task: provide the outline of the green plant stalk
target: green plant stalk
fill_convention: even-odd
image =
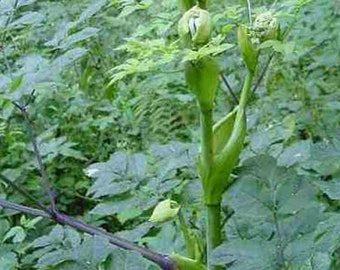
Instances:
[[[200,160],[202,168],[200,174],[201,174],[202,182],[207,181],[208,178],[210,174],[213,163],[213,127],[212,110],[203,111],[201,108],[200,113],[201,135],[201,153]]]
[[[213,162],[213,128],[212,111],[201,111],[201,164],[203,169],[203,173],[201,172],[202,181],[204,182],[209,180],[209,176],[212,168]],[[210,261],[212,250],[220,244],[221,244],[221,218],[220,205],[207,205],[207,213],[208,211],[207,220],[206,238],[207,244],[207,264],[209,270],[222,270],[218,267],[213,267],[210,265]]]
[[[201,155],[200,159],[201,165],[201,173],[202,183],[209,184],[205,182],[209,180],[209,177],[213,163],[213,126],[212,111],[203,111],[202,108],[200,112],[201,136]],[[221,270],[218,268],[211,268],[209,261],[210,256],[213,249],[221,243],[221,234],[220,221],[221,219],[220,206],[218,205],[207,206],[208,215],[207,220],[206,238],[207,244],[207,264],[209,270]]]
[[[213,249],[220,245],[222,241],[221,220],[221,208],[220,204],[216,205],[207,205],[207,231],[206,229],[207,237],[207,265],[209,270],[221,270],[224,268],[220,266],[212,266],[210,260],[212,256],[212,253]]]
[[[244,110],[247,104],[248,98],[250,97],[251,91],[251,86],[254,74],[254,72],[248,69],[247,72],[246,78],[243,87],[241,94],[240,102],[239,104],[239,108],[241,108]]]
[[[193,240],[191,236],[185,220],[183,215],[180,210],[178,214],[178,215],[180,226],[181,229],[184,237],[186,248],[187,257],[191,259],[195,259],[195,243],[193,243]]]
[[[212,266],[210,260],[213,249],[220,245],[222,243],[221,212],[221,201],[217,204],[211,205],[207,205],[207,237],[207,264],[209,270],[221,270],[224,268],[221,266]],[[236,122],[238,122],[238,118],[242,117],[249,97],[251,92],[251,86],[253,78],[254,72],[248,69],[245,81],[242,89],[238,112],[236,116]],[[210,145],[213,145],[212,139],[204,133],[208,131],[210,122],[206,121],[201,121],[201,125],[207,125],[202,127],[202,149],[202,155],[207,155],[206,159],[201,160],[204,161],[208,158],[208,150]],[[213,159],[211,154],[209,161]],[[203,153],[203,149],[207,150]],[[205,145],[204,149],[203,145]]]

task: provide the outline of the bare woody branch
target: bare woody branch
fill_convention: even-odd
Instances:
[[[36,216],[40,216],[52,219],[59,224],[63,225],[67,225],[73,228],[91,235],[95,235],[104,237],[109,240],[110,243],[121,248],[128,250],[135,251],[139,253],[147,259],[155,263],[160,266],[164,270],[176,270],[176,265],[174,261],[169,257],[158,253],[137,245],[134,243],[118,237],[100,228],[92,226],[67,215],[59,212],[49,214],[44,211],[28,207],[18,204],[10,202],[6,200],[0,198],[0,206],[2,207],[30,215]]]
[[[18,103],[14,102],[13,103],[16,108],[18,108],[22,115],[24,119],[24,123],[30,139],[32,144],[34,153],[36,157],[38,163],[38,167],[40,172],[41,178],[41,183],[43,187],[45,192],[49,198],[52,212],[56,212],[56,206],[54,196],[48,180],[48,178],[44,164],[43,164],[41,155],[39,150],[37,141],[35,136],[34,135],[30,121],[29,116],[26,109],[32,98],[34,94],[34,90],[33,90],[26,104],[22,105]]]

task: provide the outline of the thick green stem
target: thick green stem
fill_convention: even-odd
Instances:
[[[203,170],[201,177],[203,182],[207,180],[210,173],[213,162],[213,127],[212,112],[211,110],[207,111],[203,111],[201,110],[200,118],[201,126],[201,164],[203,167],[204,172]]]
[[[221,222],[221,208],[220,204],[216,205],[207,205],[207,265],[209,270],[221,270],[224,268],[220,266],[212,266],[210,261],[212,256],[212,253],[213,249],[220,245],[222,241]]]
[[[207,182],[209,179],[213,163],[213,128],[212,111],[201,111],[201,155],[201,176],[203,185],[210,185]],[[211,253],[214,248],[221,244],[221,212],[220,205],[207,205],[207,240],[207,264],[209,270],[219,270],[222,268],[216,267],[212,267],[210,264]]]
[[[240,108],[245,109],[248,99],[250,95],[251,89],[251,84],[253,79],[253,75],[254,73],[252,71],[248,70],[246,77],[245,83],[244,83],[242,91],[240,100],[239,105]]]
[[[221,270],[224,268],[221,266],[213,266],[210,261],[212,254],[213,249],[220,245],[222,241],[221,215],[221,208],[220,203],[212,205],[207,205],[207,265],[209,270]],[[244,117],[244,112],[251,90],[251,85],[253,77],[253,73],[249,69],[243,87],[239,104],[239,107],[235,122],[240,122],[239,118]],[[204,133],[204,129],[209,127],[202,127],[202,143],[207,144],[206,147],[210,146],[210,141],[205,142]],[[212,155],[210,155],[211,161],[213,161]],[[204,154],[202,144],[202,155]],[[208,124],[202,121],[201,124]],[[205,181],[209,180],[208,176]],[[211,146],[213,143],[211,140]],[[206,154],[208,155],[208,151]],[[207,185],[210,183],[206,183]],[[208,148],[204,149],[207,150]]]

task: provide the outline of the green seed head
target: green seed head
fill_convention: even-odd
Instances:
[[[254,24],[254,31],[257,37],[259,38],[260,42],[264,42],[264,41],[273,39],[277,39],[278,31],[278,22],[276,18],[273,14],[273,13],[269,11],[259,14],[256,18]]]
[[[165,200],[160,202],[159,202],[155,208],[149,220],[151,222],[156,223],[160,223],[168,221],[176,217],[180,209],[180,205],[175,201],[168,199]]]

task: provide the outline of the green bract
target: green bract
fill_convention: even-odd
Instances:
[[[247,27],[244,25],[240,25],[238,29],[238,42],[242,57],[248,69],[252,72],[254,72],[257,64],[258,53],[256,49],[255,49],[249,36],[248,33]]]
[[[227,115],[214,125],[213,130],[213,154],[217,154],[220,153],[223,148],[226,144],[230,137],[232,132],[236,116],[238,107],[237,107],[229,113]]]
[[[266,12],[258,15],[255,20],[254,25],[254,31],[256,36],[260,41],[261,42],[272,39],[277,39],[278,33],[278,23],[276,18],[273,14],[272,12]]]
[[[181,38],[187,46],[191,45],[196,46],[201,46],[209,42],[211,33],[211,28],[210,17],[209,13],[205,10],[197,6],[195,6],[185,12],[179,22],[178,28],[179,34]]]
[[[209,56],[207,56],[196,61],[189,61],[185,63],[185,75],[186,81],[190,90],[196,97],[200,106],[201,110],[205,111],[212,110],[215,94],[216,89],[218,84],[219,68],[217,63],[215,59]]]
[[[203,182],[205,201],[207,205],[218,205],[221,201],[222,195],[226,187],[231,183],[230,176],[232,170],[237,162],[243,146],[246,133],[246,119],[245,110],[242,108],[237,108],[236,118],[234,110],[231,114],[230,118],[225,122],[226,128],[226,132],[230,137],[225,139],[221,145],[221,149],[219,151],[214,157],[214,162],[211,173],[208,179]],[[214,138],[216,134],[215,132]]]
[[[166,200],[159,202],[155,208],[149,220],[150,222],[159,223],[165,222],[170,220],[177,216],[178,213],[180,209],[180,205],[175,201],[168,199],[167,198]]]

